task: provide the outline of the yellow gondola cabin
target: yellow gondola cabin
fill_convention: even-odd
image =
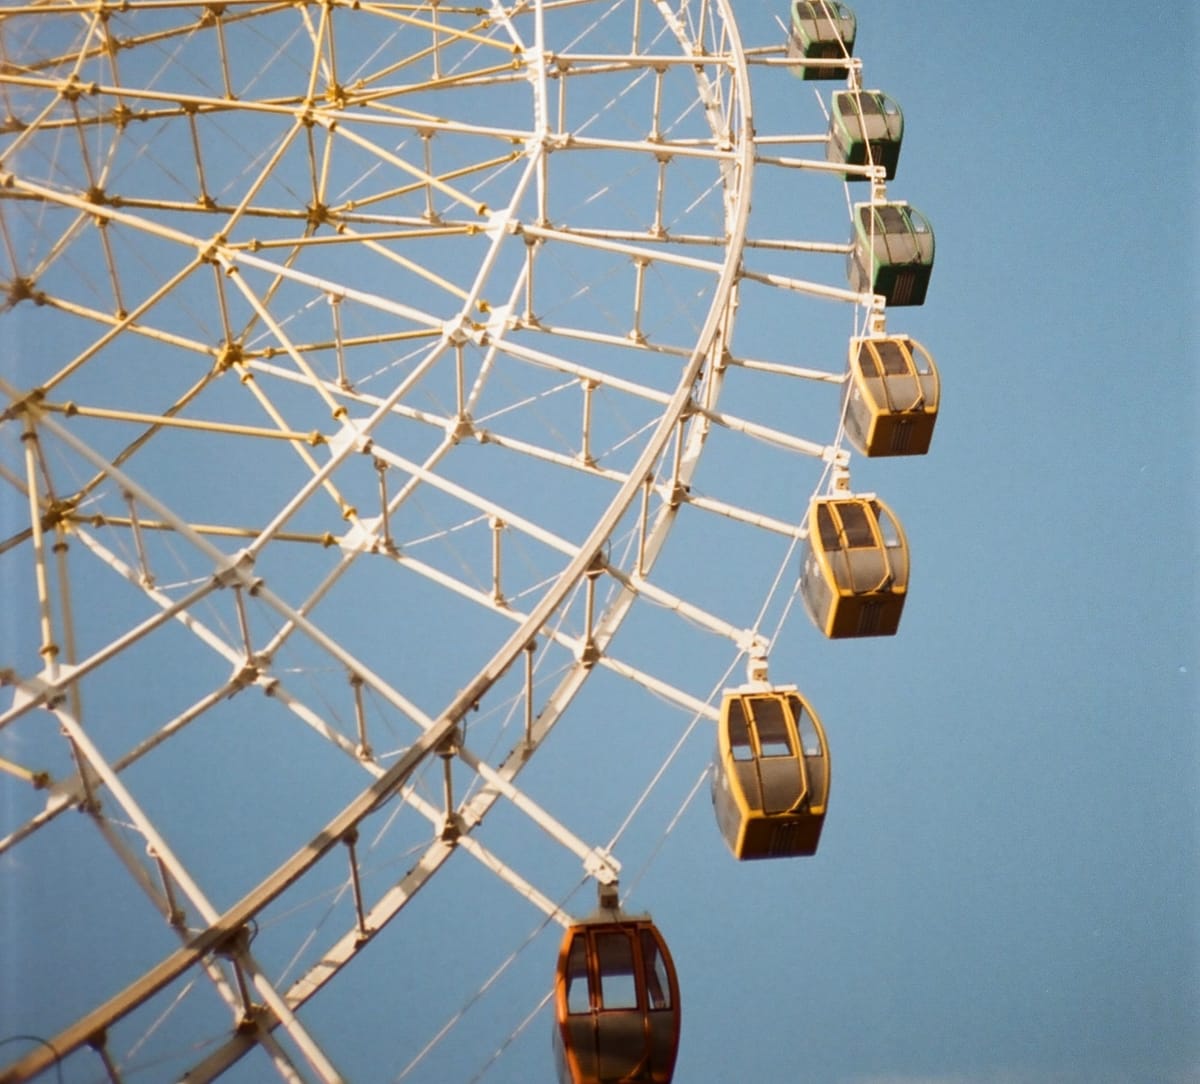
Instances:
[[[856,448],[868,457],[926,454],[929,448],[939,407],[940,381],[932,357],[924,347],[906,336],[851,338],[844,414],[847,434]]]
[[[718,724],[718,742],[712,782],[712,798],[718,826],[734,857],[740,860],[815,855],[826,813],[830,782],[830,767],[826,739],[820,720],[793,686],[773,687],[758,684],[726,692]]]
[[[616,909],[602,908],[597,914],[568,928],[561,943],[555,986],[555,1016],[554,1042],[558,1084],[670,1084],[677,1055],[681,1021],[677,974],[663,938],[649,918],[624,916]]]
[[[909,550],[901,527],[893,512],[873,495],[849,496],[814,498],[808,512],[808,535],[801,567],[801,591],[808,613],[820,631],[829,638],[892,635],[897,631],[908,586],[909,574]]]

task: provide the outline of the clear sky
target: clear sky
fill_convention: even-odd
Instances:
[[[714,829],[706,784],[687,802],[712,749],[711,723],[698,724],[616,850],[632,909],[652,912],[679,966],[684,1021],[676,1084],[822,1082],[860,1084],[1185,1084],[1200,1081],[1200,721],[1197,318],[1200,169],[1200,14],[1184,0],[1149,5],[857,0],[863,80],[898,99],[907,120],[899,173],[888,192],[921,208],[937,231],[937,258],[926,306],[889,313],[889,329],[911,333],[934,353],[943,378],[943,408],[928,457],[853,464],[855,487],[879,492],[902,518],[913,553],[913,585],[897,637],[826,644],[795,609],[771,659],[774,679],[797,682],[820,710],[832,744],[833,792],[819,854],[812,859],[736,865]],[[520,1027],[548,992],[559,936],[538,911],[461,853],[304,1017],[350,1080],[388,1081],[462,1009],[446,1039],[404,1079],[429,1084],[551,1080],[549,1010]],[[129,775],[151,810],[181,801],[188,766],[229,783],[175,840],[218,904],[227,904],[309,836],[309,798],[347,782],[307,736],[240,726],[178,738],[188,761],[175,776]],[[152,963],[175,944],[164,930],[147,939],[118,916],[55,927],[40,914],[41,900],[118,896],[112,858],[94,836],[67,865],[76,880],[37,880],[37,852],[0,863],[0,957],[20,961],[0,982],[0,1039],[61,1028],[56,998],[98,998],[132,957]],[[520,783],[591,844],[606,844],[689,722],[599,671]],[[425,638],[405,630],[425,595],[395,611],[364,572],[353,612],[318,617],[367,629],[365,656],[429,712],[464,683],[458,665],[478,654],[470,627],[430,615]],[[762,575],[755,549],[684,517],[681,547],[663,554],[662,583],[738,622],[751,620]],[[847,305],[758,312],[734,347],[776,358],[794,341],[800,365],[850,331]],[[795,481],[716,438],[698,489],[759,495],[774,514],[800,520],[814,479]],[[521,817],[501,805],[486,822],[486,843],[556,900],[575,886],[570,863]],[[654,628],[652,615],[627,633],[636,663],[702,698],[721,683],[730,645],[703,655]],[[846,239],[845,218],[789,205],[787,192],[761,189],[756,224],[829,242]],[[769,121],[792,108],[819,119],[811,87],[780,72],[756,108]],[[735,0],[747,44],[774,44],[784,5]],[[207,472],[249,481],[212,492],[241,506],[268,471],[233,454]],[[139,662],[197,697],[219,674],[173,671],[171,641]],[[733,375],[728,401],[768,419],[793,407]],[[0,317],[0,373],[26,383],[33,323],[23,324],[19,357]],[[114,681],[86,689],[102,719],[121,719],[131,704]],[[540,509],[536,480],[511,495],[569,534],[573,505]],[[1,665],[28,668],[29,643],[8,617]],[[83,1054],[63,1066],[68,1082],[99,1079],[98,1061]],[[837,407],[817,394],[795,407],[801,436],[810,417]],[[15,824],[26,800],[6,778],[0,814]],[[4,537],[26,510],[5,481]],[[2,590],[30,613],[31,587],[6,577]],[[319,925],[325,898],[313,889],[298,921]],[[267,1079],[262,1059],[238,1066],[230,1080]],[[24,470],[7,424],[5,464]],[[580,914],[593,902],[587,886],[566,905]],[[103,280],[98,247],[79,262]],[[380,876],[404,871],[399,848]],[[153,1061],[130,1079],[160,1080]]]

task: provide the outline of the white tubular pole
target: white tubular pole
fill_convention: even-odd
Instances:
[[[207,925],[213,927],[221,917],[191,877],[189,873],[91,740],[86,731],[70,713],[60,708],[53,711],[57,720],[107,787],[119,805],[151,847]],[[323,1084],[340,1084],[342,1077],[295,1017],[289,1013],[281,1022],[288,1034],[302,1051]],[[265,977],[256,971],[255,984],[264,997],[281,1003],[277,993],[271,990]]]

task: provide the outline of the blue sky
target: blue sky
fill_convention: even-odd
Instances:
[[[891,195],[916,204],[935,225],[938,257],[926,306],[889,313],[889,329],[909,332],[932,350],[943,376],[943,408],[927,458],[853,464],[855,488],[878,491],[901,516],[913,551],[913,586],[898,636],[878,641],[824,643],[796,610],[772,657],[772,677],[799,683],[821,713],[832,745],[834,788],[819,855],[809,860],[735,865],[713,827],[706,785],[685,805],[711,751],[710,723],[691,734],[617,851],[633,908],[653,912],[680,969],[684,1025],[676,1082],[824,1080],[841,1084],[1177,1084],[1200,1079],[1200,760],[1198,694],[1197,319],[1197,11],[1174,0],[1137,13],[1112,2],[1045,5],[857,2],[865,84],[889,92],[905,109],[906,140]],[[460,854],[305,1018],[351,1080],[389,1081],[457,1010],[466,1010],[445,1041],[406,1080],[470,1081],[547,992],[559,937],[534,909]],[[192,771],[231,775],[217,808],[200,807],[176,842],[219,903],[227,903],[307,836],[307,796],[345,786],[348,773],[274,716],[251,728],[233,703],[214,712],[221,729],[183,737],[175,774],[130,776],[148,807],[169,807]],[[173,945],[164,929],[148,935],[118,907],[88,907],[75,930],[50,927],[39,905],[94,883],[121,900],[110,855],[77,832],[61,883],[8,865],[0,945],[23,966],[0,987],[3,1032],[46,1035],[62,1025],[52,1007],[64,983],[86,1003],[134,958],[153,962]],[[591,843],[604,843],[685,730],[678,713],[654,713],[619,680],[598,672],[521,783]],[[366,627],[363,651],[427,708],[461,684],[454,662],[471,657],[472,636],[455,639],[455,615],[427,628],[432,662],[365,573],[354,612],[319,614],[334,628]],[[706,543],[665,553],[661,581],[745,622],[765,573],[754,546],[680,516],[680,536]],[[850,333],[846,305],[758,311],[742,333],[745,352],[820,351]],[[697,654],[652,614],[628,633],[641,665],[704,696],[721,679],[721,653]],[[713,439],[712,471],[697,478],[713,492],[753,493],[782,515],[802,516],[809,489]],[[488,844],[552,894],[573,883],[562,856],[518,815],[499,807],[486,822]],[[551,1079],[550,1018],[543,1008],[482,1077],[507,1083]],[[130,664],[155,673],[144,696],[197,695],[215,675],[169,670],[174,640]],[[762,186],[758,221],[801,222],[824,240],[844,240],[844,220],[787,205],[788,192]],[[812,87],[782,74],[756,108],[767,119],[794,108],[816,116]],[[775,42],[777,6],[756,0],[736,6],[748,44]],[[731,375],[728,401],[785,416],[791,401]],[[129,710],[118,678],[86,691],[108,721]],[[81,1055],[64,1067],[67,1081],[97,1079],[97,1064]],[[796,408],[803,425],[831,402],[816,395]],[[0,369],[11,376],[32,363],[0,348]],[[518,958],[478,1000],[473,995],[512,952]],[[230,1079],[263,1080],[263,1061],[239,1066]],[[567,904],[580,913],[592,904],[588,887]],[[269,471],[232,455],[227,470]],[[566,525],[576,512],[558,507],[546,516]],[[4,586],[28,605],[26,585]]]
[[[860,5],[860,50],[874,82],[901,100],[908,124],[897,190],[930,214],[938,234],[938,261],[929,301],[910,326],[937,352],[946,398],[929,461],[889,475],[889,499],[903,510],[914,553],[914,590],[901,632],[858,680],[898,692],[875,748],[843,752],[837,782],[838,813],[817,868],[797,872],[793,890],[803,926],[820,929],[837,915],[837,949],[802,970],[817,990],[780,1012],[814,1013],[812,1080],[1194,1080],[1197,984],[1196,655],[1196,381],[1188,358],[1197,339],[1188,299],[1196,284],[1195,145],[1195,12],[1186,5],[1161,6],[1151,18],[1167,48],[1151,72],[1122,60],[1119,5],[1062,4],[1048,10],[996,5]],[[1164,512],[1179,530],[1144,529]],[[1177,111],[1147,106],[1150,100],[1188,102]],[[758,1078],[787,1079],[779,1065]]]

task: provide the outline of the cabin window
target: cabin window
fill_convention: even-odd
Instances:
[[[864,505],[853,502],[840,503],[838,509],[842,523],[847,548],[875,548],[877,544],[871,525],[871,520]]]
[[[817,513],[818,531],[822,547],[826,552],[841,549],[838,529],[828,505],[823,504],[818,506]]]
[[[599,960],[600,1006],[602,1010],[620,1010],[637,1009],[638,1003],[632,940],[625,932],[613,932],[597,933],[596,941]]]
[[[875,507],[877,518],[884,546],[889,549],[895,549],[900,548],[901,542],[898,528],[892,517],[886,514],[882,514],[880,509]]]
[[[586,935],[580,934],[574,938],[569,951],[566,969],[566,989],[567,1011],[571,1014],[586,1014],[590,1009],[588,985]]]
[[[892,234],[904,234],[908,232],[908,218],[898,206],[885,205],[876,208],[878,228],[881,232]]]
[[[860,343],[857,357],[859,366],[864,376],[869,379],[881,377],[881,373],[876,349],[864,343]]]
[[[795,755],[790,739],[782,698],[775,696],[761,697],[755,701],[754,714],[754,721],[760,749],[760,755],[764,757],[786,757]]]
[[[670,984],[665,962],[656,939],[650,930],[644,928],[640,934],[643,961],[645,969],[649,1007],[652,1010],[666,1010],[671,1008]]]
[[[741,698],[735,698],[730,701],[728,712],[729,732],[731,751],[734,759],[741,761],[751,760],[753,756],[748,726]]]
[[[843,116],[858,116],[859,112],[866,116],[875,116],[881,113],[880,104],[875,95],[865,94],[854,95],[850,94],[843,94],[838,96],[838,111]]]
[[[897,342],[888,340],[875,344],[875,348],[883,367],[884,372],[889,375],[907,375],[910,371],[906,353]]]
[[[803,752],[805,756],[822,756],[823,752],[816,728],[811,716],[800,699],[794,695],[789,698],[799,734]]]

